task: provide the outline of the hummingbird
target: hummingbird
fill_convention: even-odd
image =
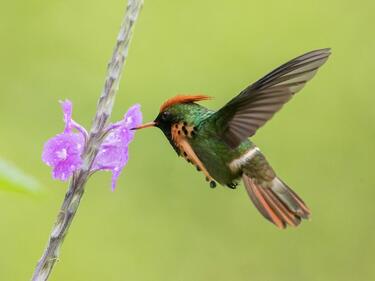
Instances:
[[[167,100],[161,105],[159,114],[153,121],[134,128],[139,129],[150,127],[158,127],[162,131],[177,154],[185,159],[203,173],[211,188],[216,187],[217,183],[235,190],[241,178],[251,200],[262,216],[278,227],[283,229],[289,226],[298,226],[302,219],[308,219],[311,213],[308,207],[304,202],[284,181],[279,178],[261,151],[249,138],[277,112],[288,101],[305,86],[306,82],[310,80],[327,60],[330,55],[330,48],[325,48],[309,52],[295,58],[277,68],[256,82],[250,85],[217,111],[211,110],[197,103],[211,98],[205,95],[178,95]]]

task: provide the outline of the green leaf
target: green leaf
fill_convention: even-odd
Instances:
[[[32,177],[26,174],[15,166],[10,163],[0,159],[0,189],[4,190],[22,192],[35,192],[39,190],[40,186],[39,182]]]

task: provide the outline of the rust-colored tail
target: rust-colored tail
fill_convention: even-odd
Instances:
[[[309,209],[300,197],[278,178],[276,176],[271,182],[267,182],[265,186],[258,184],[256,179],[252,179],[249,175],[243,174],[243,180],[248,193],[252,201],[262,215],[270,221],[280,228],[286,228],[288,225],[293,226],[298,226],[302,219],[308,219],[310,213]]]

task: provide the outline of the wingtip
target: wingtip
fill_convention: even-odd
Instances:
[[[322,49],[324,52],[324,54],[325,52],[328,56],[332,54],[332,49],[329,47]]]
[[[317,56],[321,55],[327,57],[331,55],[332,53],[332,51],[330,47],[325,48],[319,49],[309,52],[310,54],[319,55]]]

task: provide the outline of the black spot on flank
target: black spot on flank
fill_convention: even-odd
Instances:
[[[210,184],[210,185],[211,188],[215,188],[216,186],[216,182],[215,181],[211,181]]]
[[[183,129],[182,130],[185,135],[188,135],[188,132],[185,126],[181,128]]]
[[[187,153],[184,151],[183,153],[186,158],[187,154]]]
[[[186,159],[188,163],[191,163],[191,160],[187,158],[188,159]]]
[[[179,129],[177,133],[180,135],[181,133],[181,131]]]
[[[196,135],[196,134],[193,130],[191,133],[191,137],[195,137]]]
[[[198,166],[196,166],[197,171],[201,171],[200,167]]]
[[[178,124],[175,124],[175,128],[178,128]]]
[[[183,122],[183,125],[186,126],[187,126],[187,122]]]

